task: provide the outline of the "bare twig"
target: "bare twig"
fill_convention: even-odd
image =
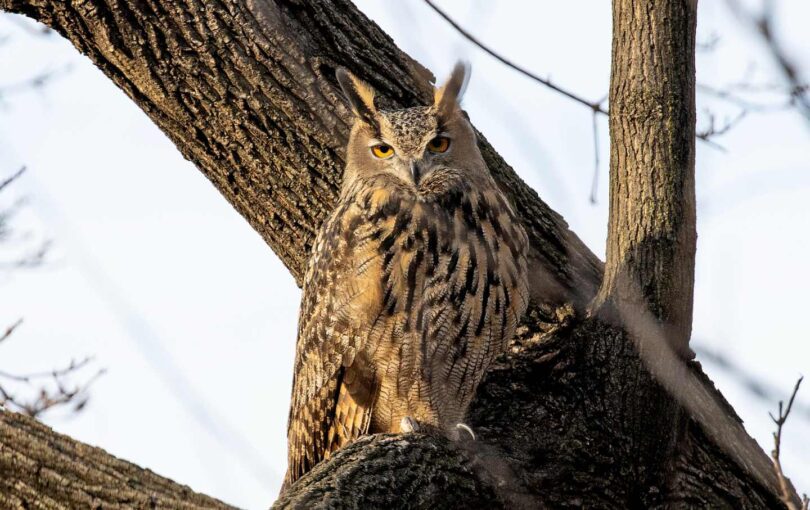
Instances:
[[[775,37],[773,23],[773,0],[764,0],[761,12],[757,14],[750,12],[737,0],[726,0],[728,7],[736,17],[750,26],[755,32],[759,34],[766,48],[790,87],[789,93],[791,101],[797,112],[805,118],[810,126],[810,97],[808,83],[803,81],[798,67],[791,59]]]
[[[775,92],[777,88],[772,85],[763,85],[759,86],[743,84],[735,84],[723,89],[700,83],[696,85],[698,90],[706,94],[735,105],[747,111],[766,112],[780,111],[792,108],[794,104],[789,100],[778,103],[769,104],[752,101],[732,92],[733,89],[751,92]]]
[[[55,389],[44,383],[37,389],[35,398],[25,398],[11,393],[0,384],[0,405],[25,414],[32,417],[38,417],[44,412],[60,406],[73,404],[73,412],[77,412],[84,408],[89,397],[88,392],[93,383],[107,371],[103,369],[99,369],[88,379],[83,384],[69,385],[61,378],[75,373],[79,368],[57,375],[53,375],[51,386],[55,386]]]
[[[52,243],[50,240],[44,240],[39,246],[16,259],[8,261],[0,261],[0,270],[28,269],[38,267],[44,264],[51,247]]]
[[[12,260],[0,260],[0,270],[7,270],[37,267],[43,264],[52,244],[51,241],[46,239],[37,246],[27,250],[27,252]],[[15,207],[13,206],[0,211],[0,240],[7,241],[9,230],[7,226],[11,217],[15,212]],[[26,167],[23,166],[10,176],[0,181],[0,193],[9,185],[14,182],[26,171]],[[18,202],[18,206],[22,202]]]
[[[54,30],[40,23],[36,22],[17,16],[6,16],[5,18],[13,23],[25,31],[32,35],[40,37],[49,37],[56,33]]]
[[[723,124],[718,127],[715,122],[715,116],[710,112],[706,112],[709,119],[709,124],[707,128],[701,131],[696,132],[696,137],[706,142],[713,144],[715,147],[725,151],[724,147],[711,140],[711,138],[721,136],[725,134],[745,117],[747,113],[747,110],[741,110],[737,116],[731,119],[726,119]]]
[[[61,369],[56,369],[49,371],[31,373],[23,375],[13,374],[0,370],[0,377],[9,379],[21,382],[30,383],[32,379],[47,378],[51,377],[56,379],[64,376],[79,370],[95,359],[91,356],[88,356],[78,361],[72,359],[69,365]]]
[[[20,318],[16,322],[9,326],[8,326],[6,330],[0,338],[0,343],[4,341],[13,333],[16,328],[22,324],[23,320],[24,319]]]
[[[67,73],[72,69],[69,64],[56,69],[41,72],[33,76],[17,82],[0,85],[0,97],[6,95],[28,91],[34,89],[41,89],[56,78]]]
[[[22,165],[22,167],[9,177],[1,181],[0,182],[0,191],[10,184],[22,175],[26,171],[26,167]]]
[[[778,406],[778,417],[774,417],[770,412],[769,415],[778,428],[773,435],[774,439],[774,449],[771,456],[774,464],[774,468],[781,490],[780,498],[789,510],[798,510],[802,509],[807,510],[809,502],[807,494],[804,494],[801,500],[801,507],[797,503],[798,497],[792,485],[783,472],[780,459],[782,432],[783,427],[791,411],[796,396],[803,378],[801,376],[797,381],[788,402],[786,407],[783,406],[783,401],[779,401]]]
[[[726,372],[740,383],[742,387],[754,396],[764,401],[769,402],[778,401],[781,389],[763,380],[758,379],[753,376],[745,369],[737,364],[724,354],[699,345],[694,348],[698,355],[700,360],[709,362]],[[803,419],[810,419],[810,407],[799,400],[793,403],[792,411],[794,416],[798,412]]]
[[[595,118],[597,114],[609,116],[609,111],[601,106],[605,99],[598,101],[590,101],[570,91],[556,85],[549,79],[541,77],[523,67],[519,66],[490,48],[461,26],[431,0],[424,0],[427,5],[446,21],[461,35],[480,49],[508,67],[568,98],[589,108],[594,113],[594,128],[596,132],[596,122]],[[719,150],[725,150],[722,146],[710,140],[711,136],[705,134],[695,136],[701,141]],[[590,201],[595,204],[596,188],[598,176],[595,174],[592,186]],[[594,136],[594,149],[598,152],[597,132]],[[599,164],[597,152],[595,158],[597,172]]]
[[[727,152],[727,149],[722,145],[710,139],[716,134],[710,130],[703,132],[696,132],[695,136],[699,140],[716,149],[723,152]],[[713,120],[709,121],[713,123]]]
[[[73,403],[73,412],[78,412],[84,408],[89,398],[88,391],[92,384],[107,371],[100,369],[82,384],[69,387],[59,378],[54,377],[55,390],[49,389],[45,386],[40,387],[36,398],[25,400],[10,393],[0,385],[0,405],[7,407],[32,417],[37,417],[47,411],[57,407]]]
[[[707,39],[703,41],[697,41],[695,45],[697,51],[710,52],[715,50],[719,44],[721,39],[719,35],[715,31],[709,34]]]
[[[66,367],[45,372],[38,372],[22,375],[15,374],[0,370],[0,379],[5,379],[18,384],[33,386],[35,381],[43,380],[35,386],[35,397],[22,397],[12,392],[0,383],[0,406],[5,407],[32,417],[37,417],[46,411],[57,407],[71,404],[74,412],[78,412],[84,408],[88,399],[88,391],[91,385],[102,375],[106,372],[103,368],[98,370],[82,384],[73,385],[66,382],[66,378],[75,376],[92,361],[93,357],[87,357],[79,361],[71,360],[70,364]],[[6,332],[0,338],[0,342],[7,339],[23,321],[20,319],[7,328]]]
[[[528,70],[515,64],[498,53],[491,49],[462,27],[441,9],[432,0],[424,0],[434,11],[451,25],[464,37],[483,51],[502,63],[507,66],[529,78],[589,108],[594,111],[604,115],[608,115],[608,111],[603,109],[600,102],[591,102],[573,93],[554,84],[548,79],[543,78]]]

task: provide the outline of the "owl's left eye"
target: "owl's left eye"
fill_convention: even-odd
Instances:
[[[390,145],[384,144],[379,144],[371,147],[371,151],[374,156],[379,159],[387,159],[394,155],[394,150]]]
[[[437,136],[430,141],[427,146],[428,150],[434,153],[443,153],[447,151],[450,145],[450,139],[446,137],[442,136]]]

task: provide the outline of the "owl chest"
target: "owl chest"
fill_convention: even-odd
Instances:
[[[464,209],[448,210],[435,206],[416,205],[389,217],[381,218],[367,234],[371,242],[356,247],[369,253],[360,260],[375,260],[368,266],[376,266],[365,279],[365,284],[376,289],[374,293],[379,296],[379,315],[385,322],[394,322],[404,333],[419,334],[425,341],[452,333],[461,340],[469,336],[482,335],[485,328],[495,321],[499,326],[507,321],[505,315],[510,299],[509,284],[516,285],[520,278],[518,262],[483,215],[464,214]],[[368,271],[361,263],[360,271]]]
[[[399,318],[405,332],[425,330],[428,310],[438,305],[453,282],[455,271],[453,253],[460,253],[463,240],[451,219],[443,212],[432,211],[426,212],[415,207],[414,211],[390,219],[379,224],[378,239],[373,248],[379,260],[378,282],[368,282],[377,286],[381,294],[382,315]]]
[[[335,322],[350,324],[349,330],[367,332],[368,345],[399,344],[403,340],[425,344],[444,342],[482,346],[500,343],[512,334],[516,320],[525,308],[526,294],[525,232],[512,220],[511,212],[495,193],[459,193],[443,201],[428,202],[402,198],[380,189],[373,189],[344,203],[327,229],[318,251],[331,269],[313,272],[322,281],[320,286],[335,290],[327,303]]]

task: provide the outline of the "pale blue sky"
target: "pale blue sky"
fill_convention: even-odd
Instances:
[[[109,371],[95,386],[87,409],[70,419],[57,412],[45,420],[56,429],[209,494],[247,508],[266,508],[276,495],[285,466],[285,432],[299,292],[289,274],[263,241],[132,102],[63,39],[30,37],[6,16],[0,18],[0,34],[11,38],[0,50],[0,85],[70,63],[72,70],[40,92],[8,96],[0,113],[0,177],[25,164],[30,171],[0,198],[6,204],[23,195],[29,200],[15,222],[18,228],[55,241],[50,263],[41,269],[0,274],[0,328],[23,316],[25,324],[0,349],[0,368],[20,371],[49,369],[90,353]],[[786,397],[798,374],[810,372],[810,324],[807,320],[810,240],[810,129],[796,114],[750,115],[719,141],[727,152],[697,144],[698,231],[695,344],[722,352],[753,375],[778,387]],[[421,2],[363,1],[357,3],[406,51],[443,78],[458,57],[472,61],[473,73],[465,103],[472,119],[506,159],[601,257],[604,252],[607,211],[607,121],[599,120],[601,157],[598,204],[588,202],[593,171],[591,120],[588,110],[514,73],[468,44]],[[464,26],[511,59],[591,100],[603,97],[608,89],[610,61],[610,10],[608,2],[479,2],[439,2]],[[779,79],[757,41],[726,13],[723,2],[701,1],[698,39],[720,36],[716,51],[698,54],[698,81],[719,86],[743,79],[754,64],[753,81]],[[776,406],[755,398],[719,367],[706,363],[706,369],[746,422],[747,429],[770,451],[772,427],[766,414]],[[810,416],[795,416],[785,428],[784,467],[800,488],[810,491]],[[785,44],[800,65],[810,73],[810,37],[805,33],[810,7],[805,0],[782,0],[777,22]],[[736,114],[727,104],[699,100],[699,127],[704,125],[703,107],[710,106],[721,118]],[[799,398],[810,404],[810,385]]]

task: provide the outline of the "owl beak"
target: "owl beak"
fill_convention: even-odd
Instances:
[[[410,169],[412,176],[414,184],[418,186],[421,176],[421,169],[419,165],[418,161],[410,161]]]

